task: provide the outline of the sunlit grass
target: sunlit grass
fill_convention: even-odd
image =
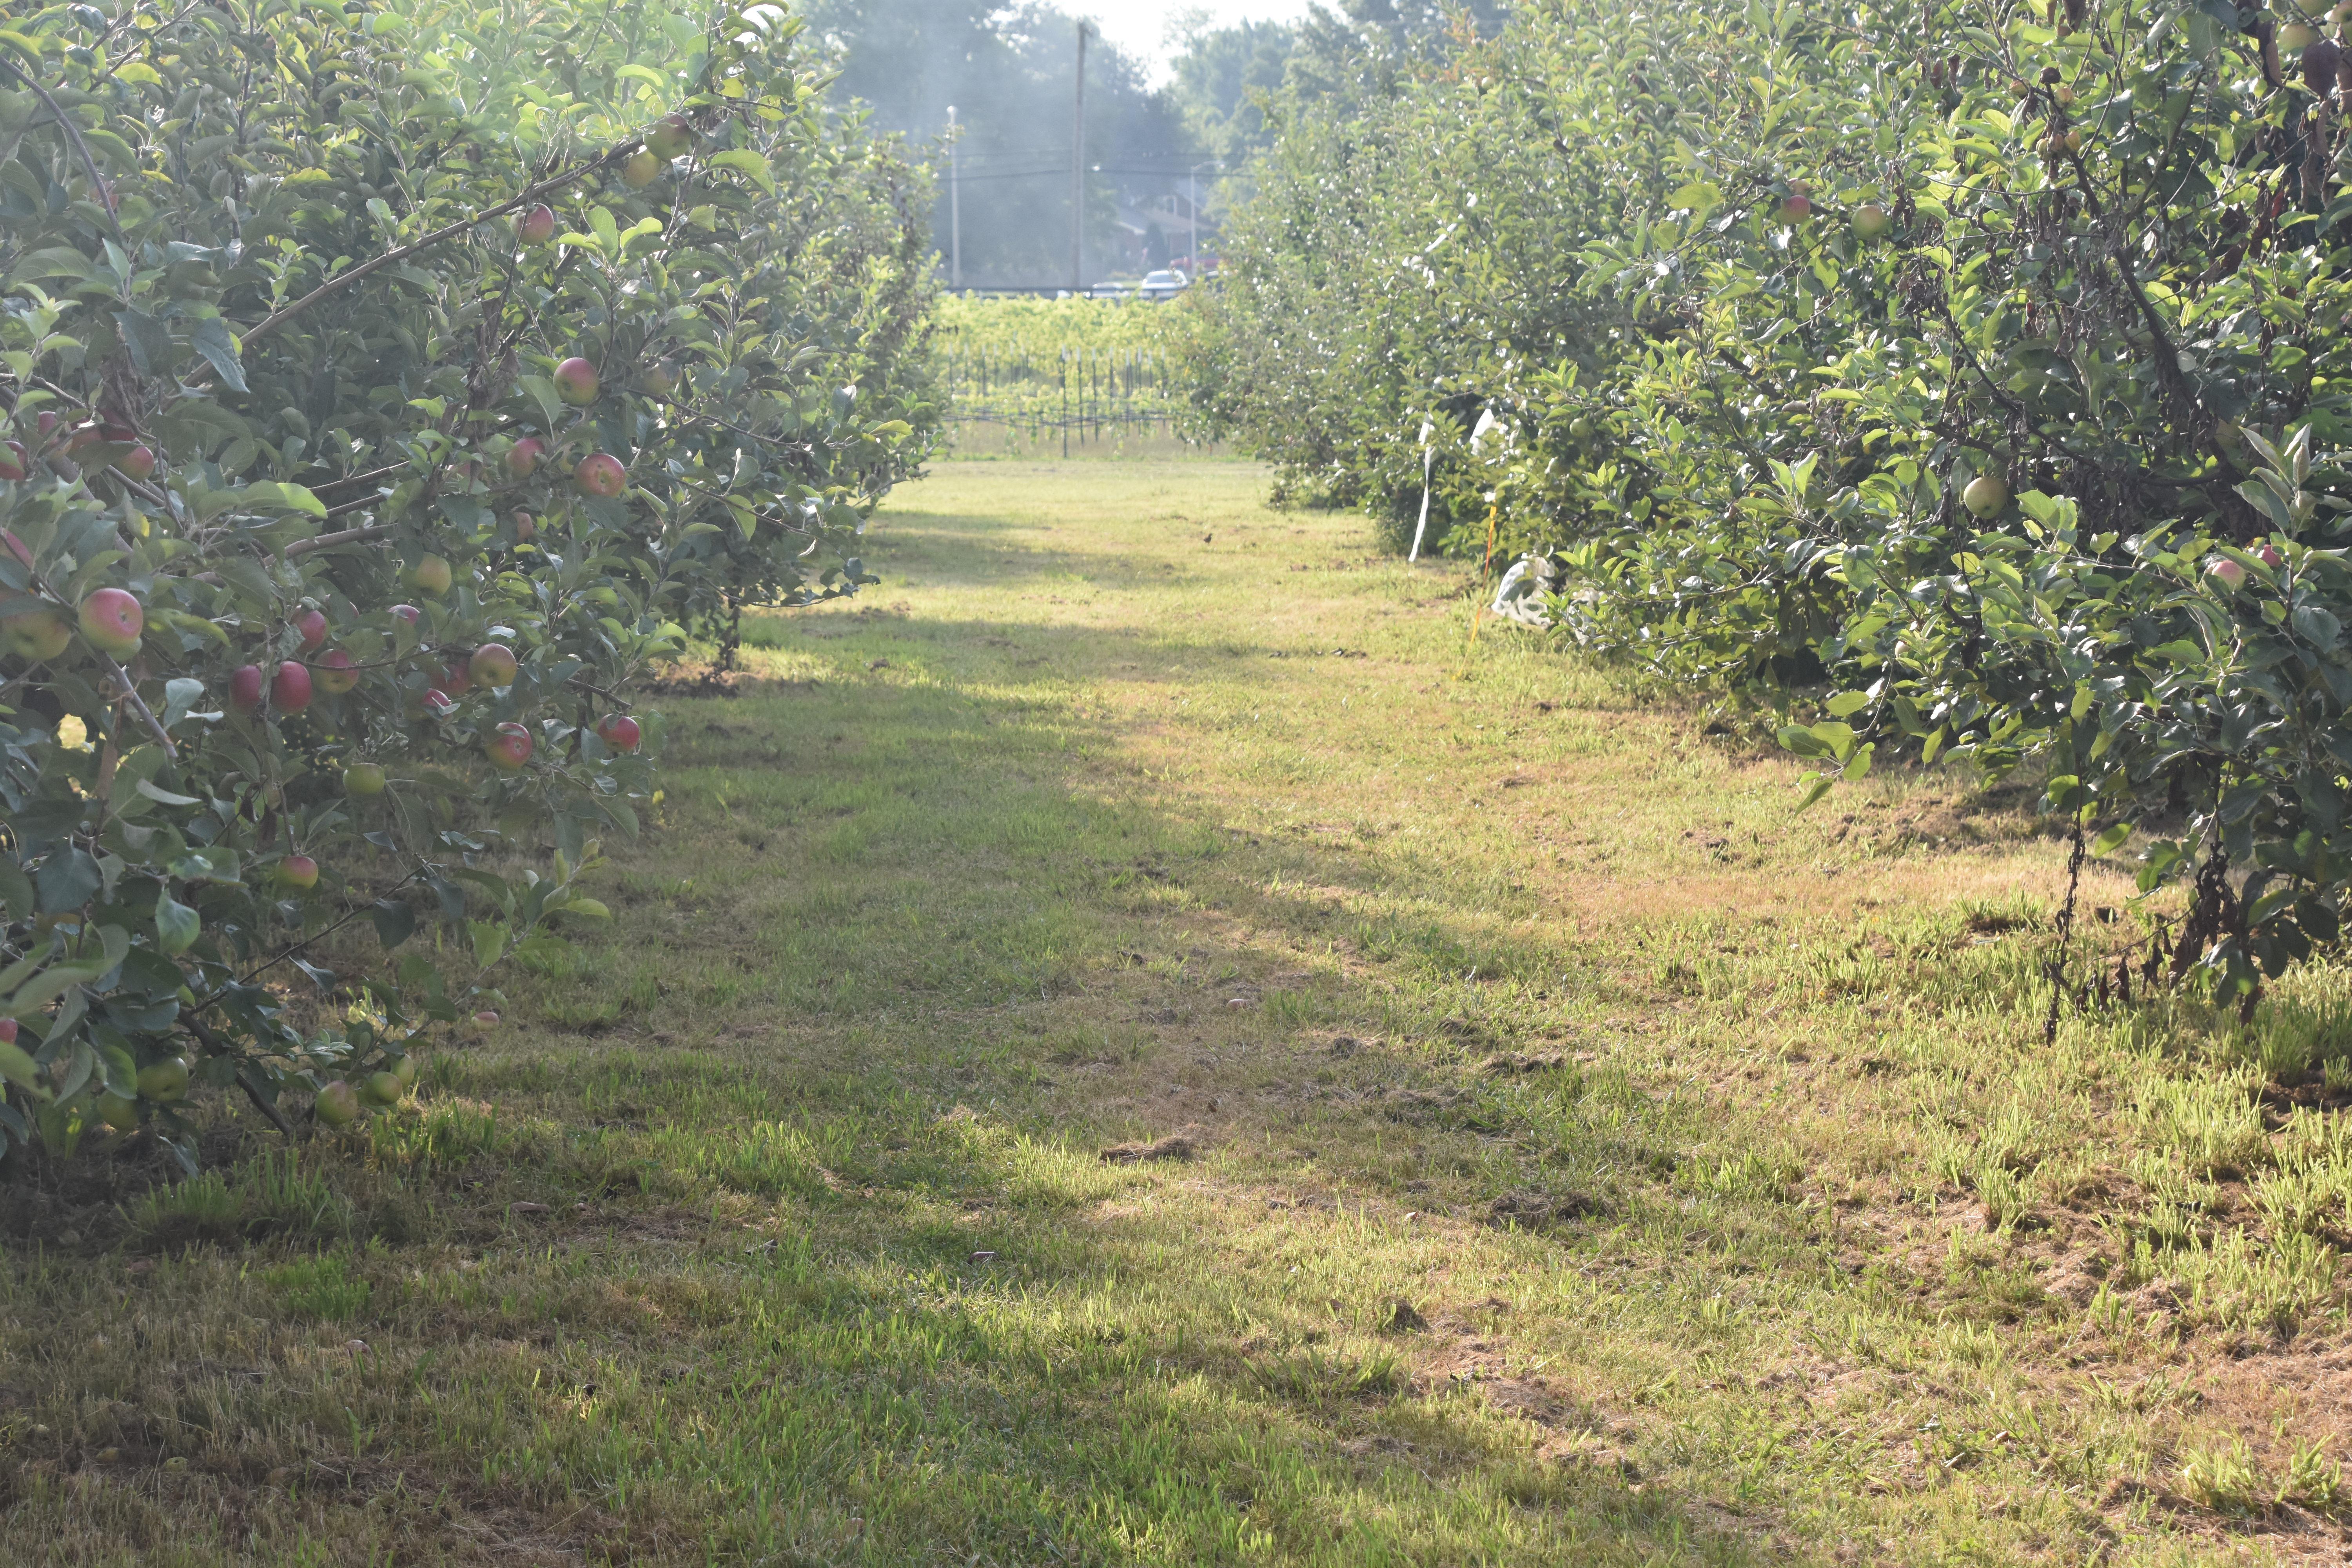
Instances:
[[[2169,994],[2065,1015],[2042,1041],[2062,847],[1949,775],[1887,775],[1793,816],[1794,765],[1718,735],[1695,708],[1489,624],[1472,652],[1467,578],[1369,555],[1360,519],[1264,510],[1256,469],[1213,463],[951,466],[893,500],[868,541],[882,584],[853,602],[752,624],[745,696],[666,703],[674,750],[656,824],[608,876],[614,926],[515,974],[501,1031],[436,1050],[418,1103],[361,1131],[278,1152],[261,1134],[206,1176],[95,1206],[15,1194],[0,1307],[0,1555],[32,1562],[1234,1563],[1360,1563],[2191,1560],[2263,1549],[2266,1530],[2334,1540],[2343,1424],[2312,1366],[2345,1335],[2340,1246],[2352,1230],[2352,972],[2328,964],[2286,981],[2251,1029]],[[2138,921],[2120,864],[2087,879],[2084,950],[2120,947]],[[1197,1159],[1115,1163],[1097,1151],[1184,1134]]]

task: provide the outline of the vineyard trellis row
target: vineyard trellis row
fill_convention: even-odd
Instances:
[[[1140,436],[1176,437],[1186,408],[1179,343],[1191,313],[1183,302],[1139,303],[1078,299],[1050,300],[964,298],[943,300],[937,340],[950,424],[995,426],[1010,437],[1038,443],[1058,436],[1065,452]]]

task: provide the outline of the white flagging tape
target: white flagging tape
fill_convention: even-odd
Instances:
[[[1424,451],[1424,484],[1417,527],[1408,562],[1416,562],[1424,535],[1429,510],[1431,480],[1433,464],[1433,447],[1430,445],[1434,427],[1425,420],[1420,434]]]

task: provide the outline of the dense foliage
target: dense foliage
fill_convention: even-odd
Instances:
[[[310,1092],[327,1122],[399,1098],[420,1029],[476,1009],[499,962],[603,911],[578,879],[649,790],[661,726],[628,713],[631,679],[681,647],[695,619],[854,591],[861,518],[926,444],[927,189],[901,160],[829,114],[785,14],[767,5],[695,23],[656,8],[453,7],[430,0],[338,7],[258,0],[186,8],[59,6],[12,16],[0,50],[0,387],[12,443],[0,450],[0,675],[1,905],[0,1152],[35,1139],[60,1155],[101,1127],[148,1130],[193,1157],[181,1104],[190,1077],[242,1089],[276,1119],[289,1089]],[[342,979],[314,963],[316,937],[365,919],[388,953],[425,920],[448,921],[467,959],[447,975],[418,942],[388,972]]]
[[[2344,776],[2352,764],[2351,563],[2338,541],[2352,495],[2345,323],[2352,295],[2341,178],[2346,55],[2321,19],[2201,0],[1769,7],[1643,14],[1551,0],[1444,71],[1421,73],[1370,123],[1304,113],[1274,161],[1202,377],[1205,405],[1322,490],[1389,511],[1419,468],[1419,425],[1434,419],[1454,517],[1496,515],[1507,538],[1543,553],[1559,617],[1581,640],[1781,712],[1785,742],[1824,762],[1820,788],[1891,754],[2042,770],[2048,805],[2110,851],[2147,825],[2143,886],[2189,877],[2197,892],[2173,957],[2251,1001],[2259,975],[2336,939],[2352,874]],[[1483,416],[1496,426],[1473,451],[1463,428]]]

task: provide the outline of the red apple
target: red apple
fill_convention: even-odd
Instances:
[[[641,149],[622,162],[621,174],[624,182],[630,189],[640,189],[652,182],[661,172],[663,161],[649,150]]]
[[[677,113],[664,118],[650,128],[645,139],[646,147],[658,158],[666,161],[674,159],[686,152],[692,143],[693,132],[684,118]]]
[[[310,669],[299,662],[289,660],[279,665],[271,683],[271,703],[279,712],[293,713],[305,710],[312,699],[312,679]]]
[[[397,604],[390,607],[390,614],[396,618],[411,626],[416,625],[421,617],[421,612],[416,606],[405,604]]]
[[[584,405],[594,402],[598,395],[599,380],[595,367],[583,358],[574,356],[562,361],[555,369],[552,379],[562,400],[575,405]]]
[[[152,450],[143,444],[133,444],[128,452],[116,459],[112,466],[122,473],[136,480],[145,480],[152,475],[156,466],[156,459]]]
[[[2233,591],[2242,585],[2246,576],[2245,568],[2234,560],[2224,557],[2214,560],[2208,567],[2208,574],[2218,580]]]
[[[534,537],[536,530],[535,518],[528,511],[519,510],[513,514],[514,535],[519,542],[528,542]]]
[[[33,557],[30,550],[18,536],[11,531],[0,528],[0,544],[21,564],[29,567],[34,564]]]
[[[596,733],[604,743],[617,752],[635,752],[641,742],[641,731],[638,722],[629,716],[616,713],[605,716],[597,725]]]
[[[139,652],[143,624],[143,610],[137,598],[121,588],[106,587],[93,591],[82,603],[79,614],[81,632],[93,645],[112,655],[127,658]]]
[[[301,649],[305,651],[316,649],[324,644],[328,634],[328,624],[322,613],[314,608],[306,608],[293,617],[292,625],[299,635]]]
[[[1884,206],[1875,202],[1866,202],[1854,210],[1852,220],[1852,226],[1856,237],[1865,242],[1874,242],[1886,234],[1892,226],[1892,218]]]
[[[447,592],[454,580],[451,567],[446,560],[436,554],[423,555],[406,574],[411,584],[432,595],[437,596]]]
[[[72,626],[61,613],[47,609],[36,609],[0,619],[0,642],[5,642],[7,650],[28,662],[38,663],[58,658],[67,650],[72,641]]]
[[[297,853],[289,855],[279,861],[276,868],[276,879],[282,886],[299,891],[306,891],[315,887],[319,879],[319,868],[314,859],[307,855]]]
[[[79,458],[106,442],[105,433],[100,425],[94,422],[85,422],[75,426],[65,439],[65,453],[70,458]]]
[[[583,458],[575,470],[575,483],[580,489],[588,495],[609,499],[620,496],[626,488],[626,471],[619,459],[609,454],[599,452]]]
[[[383,793],[387,784],[387,776],[383,765],[372,763],[354,763],[344,770],[343,785],[346,795],[355,796],[373,796]]]
[[[15,1018],[0,1018],[0,1044],[13,1044],[16,1041],[18,1034],[18,1024]]]
[[[518,237],[524,244],[535,246],[546,243],[552,236],[556,227],[556,218],[551,208],[542,204],[531,207],[518,216],[515,225]]]
[[[481,646],[472,655],[467,667],[471,685],[485,689],[492,689],[511,685],[519,672],[519,662],[514,653],[503,644],[491,643]]]
[[[421,704],[425,713],[435,717],[445,717],[455,710],[457,703],[447,692],[438,688],[429,689],[424,695]]]
[[[240,712],[250,713],[258,710],[262,703],[264,693],[264,675],[258,665],[249,664],[239,668],[233,672],[230,686],[230,700],[233,707]]]
[[[527,478],[536,471],[547,455],[547,444],[536,437],[527,437],[519,441],[509,451],[506,461],[509,473],[517,478]]]
[[[534,749],[533,736],[526,727],[517,722],[509,721],[499,724],[484,742],[485,754],[495,768],[508,772],[519,771],[527,763]]]
[[[675,389],[677,382],[677,374],[675,364],[668,361],[661,361],[647,369],[643,378],[643,384],[649,393],[659,398],[667,399]]]
[[[2259,551],[2259,557],[2266,566],[2275,569],[2282,567],[2284,563],[2284,558],[2275,546],[2267,543]]]
[[[337,648],[322,653],[314,662],[314,679],[318,689],[331,696],[344,695],[356,688],[360,679],[349,652]]]
[[[26,478],[30,459],[23,444],[11,440],[0,444],[0,480],[21,481]]]

